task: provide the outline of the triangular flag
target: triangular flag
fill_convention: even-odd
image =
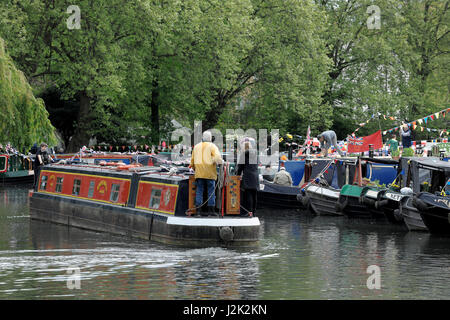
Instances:
[[[434,120],[434,115],[431,115],[430,118],[432,120]]]
[[[423,132],[424,131],[424,127],[421,126],[420,129],[421,127],[421,132]]]
[[[419,124],[422,124],[423,120],[424,119],[419,119],[417,120]]]
[[[424,119],[425,125],[427,122],[428,117],[425,117]]]
[[[434,115],[436,119],[439,119],[439,112],[436,112],[438,113],[434,113],[436,114]]]
[[[383,131],[383,135],[386,135],[387,131]]]

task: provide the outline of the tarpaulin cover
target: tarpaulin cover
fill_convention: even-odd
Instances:
[[[422,192],[417,195],[417,199],[418,198],[423,201],[427,204],[433,205],[433,206],[448,210],[450,213],[450,197],[445,197],[436,195],[426,192]]]
[[[294,186],[298,186],[302,179],[304,174],[305,165],[305,161],[303,160],[299,160],[301,161],[283,161],[286,169],[290,174],[292,178]]]
[[[287,194],[295,195],[300,193],[300,188],[298,187],[293,186],[293,187],[279,185],[268,182],[263,182],[264,187],[262,189],[260,184],[260,192],[264,192],[280,194],[286,195]]]

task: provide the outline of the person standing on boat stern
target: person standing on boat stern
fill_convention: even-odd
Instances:
[[[245,212],[241,213],[241,215],[246,216],[252,216],[255,214],[257,202],[257,191],[259,183],[258,161],[256,149],[252,148],[250,142],[244,142],[244,150],[240,157],[238,163],[237,174],[239,177],[242,173],[241,183],[241,187],[243,198],[243,207]]]
[[[408,148],[410,148],[412,144],[412,138],[411,131],[408,125],[404,123],[401,127],[400,125],[400,132],[402,139],[402,145],[403,149]]]
[[[291,186],[293,185],[293,181],[291,176],[289,172],[286,171],[283,161],[280,164],[280,171],[276,173],[276,174],[273,181],[274,184],[286,186]]]
[[[217,166],[223,163],[221,154],[217,146],[212,143],[212,135],[210,131],[205,131],[202,137],[202,141],[194,146],[191,159],[190,167],[195,170],[195,178],[196,190],[195,205],[198,209],[203,203],[203,192],[206,187],[207,191],[207,204],[208,212],[205,214],[200,211],[202,215],[219,216],[215,211],[215,184],[217,177]]]
[[[49,155],[47,150],[48,146],[46,143],[41,143],[40,148],[36,153],[35,161],[34,176],[34,186],[36,186],[39,176],[40,169],[42,166],[54,161],[50,155]]]
[[[317,138],[320,142],[320,146],[323,151],[324,148],[324,157],[327,157],[328,153],[328,149],[332,146],[334,146],[334,147],[341,157],[342,156],[344,155],[342,151],[341,151],[337,144],[337,137],[335,132],[331,130],[329,130],[323,132],[317,136]]]

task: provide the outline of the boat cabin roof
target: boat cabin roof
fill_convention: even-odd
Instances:
[[[133,174],[137,174],[141,176],[141,179],[159,179],[170,180],[174,182],[189,179],[190,174],[185,170],[168,172],[167,168],[151,166],[131,167],[130,169],[122,170],[115,166],[104,166],[88,164],[50,164],[43,167],[47,170],[49,169],[57,171],[86,174],[97,174],[102,176],[106,176],[126,178],[131,178]]]

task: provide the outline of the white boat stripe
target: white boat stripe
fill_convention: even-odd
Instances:
[[[176,225],[197,226],[220,227],[228,226],[232,227],[243,226],[259,226],[260,224],[259,218],[255,217],[251,218],[207,218],[185,217],[168,217],[166,223],[169,225]]]

